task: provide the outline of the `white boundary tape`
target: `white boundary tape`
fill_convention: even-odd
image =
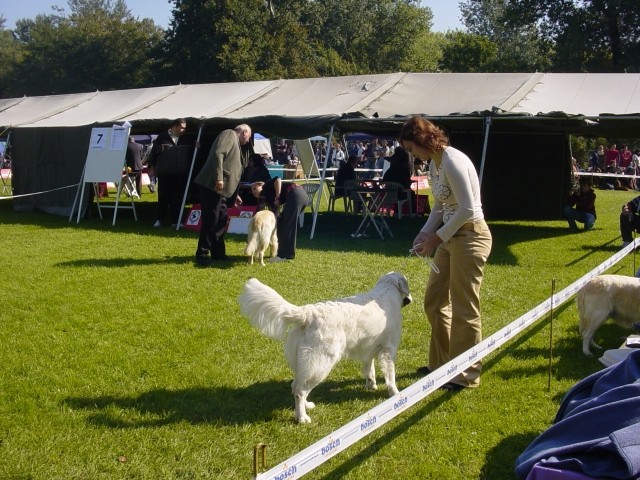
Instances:
[[[32,193],[17,195],[4,196],[0,196],[0,200],[8,200],[18,198],[26,197],[30,196],[43,194],[69,188],[76,187],[80,184],[77,183],[75,184],[66,186],[53,189],[49,190]]]
[[[367,412],[271,469],[256,476],[256,480],[288,480],[299,478],[377,429],[430,394],[455,376],[500,347],[554,308],[564,303],[576,294],[579,289],[595,276],[605,271],[618,262],[640,244],[640,238],[636,240],[582,277],[484,340],[472,349],[467,351]]]

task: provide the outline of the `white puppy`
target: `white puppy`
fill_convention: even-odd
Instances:
[[[388,391],[391,396],[398,393],[395,381],[395,359],[401,336],[402,322],[401,308],[412,301],[407,280],[401,273],[391,272],[381,277],[370,292],[332,301],[328,301],[302,306],[296,306],[286,301],[274,290],[253,278],[248,280],[239,299],[241,311],[257,329],[267,336],[279,340],[286,338],[285,351],[287,361],[294,374],[292,389],[295,401],[295,416],[298,422],[307,423],[311,421],[305,410],[315,406],[306,399],[312,389],[326,378],[336,363],[344,357],[361,362],[366,389],[377,389],[374,364],[374,357],[378,357]]]
[[[278,248],[278,240],[276,230],[276,218],[273,212],[266,210],[261,210],[254,215],[249,222],[247,244],[244,253],[250,257],[249,262],[252,265],[256,256],[262,266],[265,266],[264,259],[264,255],[270,244],[271,248],[270,253],[272,258],[276,256]]]
[[[631,328],[632,324],[640,319],[640,278],[618,275],[600,275],[589,281],[577,294],[577,304],[579,316],[579,331],[582,336],[584,354],[591,355],[590,346],[600,348],[593,339],[594,334],[601,324],[611,318],[622,327]]]

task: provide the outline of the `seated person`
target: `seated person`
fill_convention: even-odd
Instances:
[[[336,174],[335,181],[335,197],[340,198],[346,196],[346,193],[344,189],[344,184],[346,180],[357,180],[356,175],[355,168],[357,167],[358,161],[357,156],[350,155],[346,163],[341,164]]]
[[[271,175],[265,164],[265,161],[262,155],[253,153],[249,158],[248,164],[241,176],[241,182],[254,183],[259,181],[266,182],[271,179]]]
[[[622,243],[622,248],[623,248],[630,244],[633,240],[633,232],[640,232],[640,195],[629,202],[623,205],[621,214],[620,215],[620,230],[623,242]]]
[[[568,222],[569,228],[573,231],[577,231],[576,221],[584,224],[584,230],[588,230],[592,228],[596,219],[595,203],[596,195],[591,186],[591,178],[582,176],[579,179],[579,189],[572,192],[564,209],[564,215]]]
[[[428,169],[423,160],[415,158],[414,163],[414,174],[417,176],[426,176],[427,174]]]
[[[411,195],[410,201],[414,203],[413,192],[411,189],[412,181],[411,177],[410,160],[408,152],[403,147],[397,147],[391,157],[389,157],[390,166],[384,174],[382,178],[383,181],[390,181],[399,183],[407,190],[405,191],[398,191],[398,199],[403,200],[407,198],[407,192]]]

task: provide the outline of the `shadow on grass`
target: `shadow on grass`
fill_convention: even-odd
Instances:
[[[87,422],[93,425],[114,428],[133,428],[156,427],[183,422],[194,424],[211,423],[220,423],[229,425],[268,421],[273,420],[275,413],[284,410],[289,418],[294,422],[294,401],[291,391],[291,381],[270,381],[257,383],[245,388],[216,387],[208,388],[193,388],[174,390],[160,388],[134,396],[73,397],[64,400],[63,404],[72,409],[88,411]],[[339,381],[328,381],[321,384],[312,391],[309,400],[321,404],[336,404],[357,400],[386,399],[386,389],[381,386],[374,392],[365,390],[361,379]]]
[[[126,258],[82,259],[58,263],[56,266],[61,267],[97,267],[120,268],[132,266],[163,265],[172,264],[176,265],[191,264],[196,268],[201,269],[225,269],[232,268],[238,265],[247,263],[247,257],[241,256],[229,256],[229,260],[214,262],[214,264],[208,267],[201,267],[196,264],[193,254],[188,256],[171,256],[143,258]]]
[[[544,239],[558,239],[559,241],[563,238],[577,235],[565,227],[555,227],[540,225],[524,225],[518,222],[509,223],[492,224],[489,222],[490,229],[494,240],[491,253],[488,260],[488,264],[501,265],[517,265],[517,259],[510,250],[513,245],[538,241]],[[605,243],[600,245],[590,245],[584,244],[581,248],[585,250],[585,254],[578,260],[567,265],[568,266],[584,260],[590,255],[596,252],[607,251],[616,252],[619,248],[616,244],[619,240],[619,235]]]
[[[397,425],[392,428],[379,439],[357,453],[322,478],[328,480],[344,477],[352,470],[368,460],[386,445],[398,439],[404,434],[413,426],[424,420],[424,417],[434,412],[445,402],[450,398],[450,394],[445,393],[437,397],[428,400],[428,403],[419,408],[409,416],[405,418]]]
[[[515,478],[515,461],[518,457],[541,432],[530,432],[510,436],[503,439],[495,446],[487,452],[480,476],[481,479]]]
[[[361,221],[360,216],[338,212],[319,212],[313,239],[310,239],[312,220],[308,213],[304,228],[298,230],[298,247],[311,250],[322,251],[366,252],[388,256],[407,256],[412,241],[426,220],[426,217],[407,217],[386,219],[395,237],[381,240],[373,228],[369,228],[368,238],[351,238]],[[178,231],[168,228],[152,228],[155,218],[156,206],[155,202],[142,202],[136,205],[138,222],[127,211],[119,215],[115,226],[111,226],[112,216],[107,214],[101,221],[94,211],[92,218],[69,222],[67,217],[56,216],[39,212],[25,214],[12,211],[9,205],[0,205],[2,216],[2,223],[18,225],[37,225],[43,228],[59,229],[64,228],[125,233],[157,237],[197,239],[197,232],[182,229]],[[511,223],[495,223],[489,222],[494,241],[489,263],[500,265],[517,265],[517,260],[510,247],[514,245],[549,238],[559,239],[576,234],[570,232],[567,228],[542,225],[532,225],[526,221],[515,220]],[[596,251],[608,250],[613,252],[617,250],[618,235],[617,237],[601,245],[584,245],[585,257]],[[241,242],[245,241],[244,235],[228,235],[229,239]],[[166,259],[149,259],[150,263],[165,263]]]

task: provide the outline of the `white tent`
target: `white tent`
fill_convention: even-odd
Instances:
[[[557,112],[594,118],[609,114],[628,115],[640,113],[640,74],[600,74],[578,73],[559,74],[523,73],[484,74],[428,73],[397,73],[389,74],[285,80],[188,85],[9,99],[0,99],[0,127],[64,127],[128,121],[137,126],[180,117],[202,120],[232,121],[259,117],[299,119],[318,118],[331,119],[316,134],[325,134],[331,121],[340,116],[359,114],[364,117],[388,118],[416,114],[438,117],[497,110],[523,115],[535,115]]]
[[[450,133],[454,144],[463,145],[483,169],[486,158],[487,172],[502,190],[512,191],[511,183],[499,181],[505,163],[524,156],[542,142],[547,142],[554,154],[541,162],[557,177],[556,164],[568,172],[570,154],[566,139],[569,133],[605,136],[636,136],[640,128],[640,74],[602,74],[482,73],[464,74],[442,73],[395,73],[391,74],[174,86],[0,100],[0,126],[12,131],[15,194],[24,194],[76,183],[82,172],[90,127],[130,121],[133,134],[156,133],[175,118],[186,117],[191,129],[203,133],[204,143],[222,129],[245,123],[266,136],[299,139],[328,134],[332,130],[387,133],[394,136],[406,115],[421,114],[441,123]],[[67,211],[74,199],[64,191],[59,194],[30,197],[14,202],[16,208]],[[485,196],[488,209],[508,207],[509,202],[491,196],[493,186]],[[545,214],[556,207],[536,204],[527,207]],[[554,185],[558,192],[550,202],[559,203],[562,189]]]
[[[270,159],[273,159],[272,149],[270,140],[262,135],[254,132],[253,136],[254,148],[254,152],[258,154],[265,155]]]

